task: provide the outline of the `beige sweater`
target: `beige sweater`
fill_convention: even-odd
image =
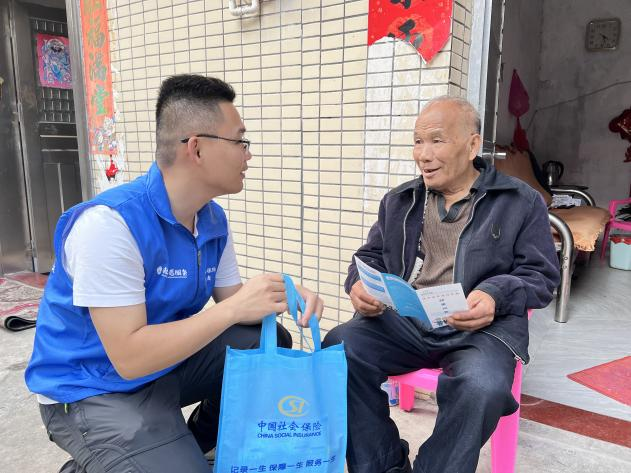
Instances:
[[[425,255],[424,261],[420,271],[412,284],[416,289],[433,286],[453,283],[453,268],[455,257],[455,253],[459,237],[470,215],[473,199],[472,194],[453,204],[447,213],[445,210],[444,197],[437,193],[429,191],[420,245],[421,252]]]

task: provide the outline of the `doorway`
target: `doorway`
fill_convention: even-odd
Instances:
[[[53,241],[55,225],[61,213],[82,200],[74,99],[73,95],[67,20],[64,0],[11,0],[0,3],[0,137],[2,149],[0,156],[0,274],[22,271],[49,272],[54,260]]]
[[[631,103],[631,76],[628,65],[631,58],[631,37],[626,29],[631,23],[631,11],[628,0],[604,0],[597,2],[578,2],[571,0],[506,0],[497,114],[497,141],[501,144],[511,144],[516,126],[516,119],[509,111],[508,105],[514,70],[529,97],[529,109],[519,119],[525,132],[532,152],[540,166],[551,161],[564,170],[556,185],[565,185],[586,190],[593,198],[597,206],[606,209],[610,200],[628,198],[631,181],[631,162],[625,162],[625,154],[630,144],[627,138],[611,131],[609,123],[627,109]],[[620,34],[609,33],[612,43],[591,43],[593,24],[620,25]]]

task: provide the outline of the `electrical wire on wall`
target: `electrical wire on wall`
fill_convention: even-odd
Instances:
[[[610,84],[604,87],[599,88],[587,93],[582,94],[571,99],[565,100],[560,102],[535,109],[532,115],[526,128],[526,132],[529,130],[538,112],[553,108],[569,103],[574,102],[579,100],[599,93],[614,87],[631,83],[631,79],[629,80],[621,81]]]

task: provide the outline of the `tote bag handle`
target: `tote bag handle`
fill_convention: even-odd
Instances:
[[[264,349],[265,352],[272,352],[276,351],[277,343],[276,314],[270,314],[263,319],[260,344]],[[292,316],[295,322],[298,323],[298,305],[304,315],[305,307],[305,301],[298,292],[290,276],[283,274],[286,290],[288,307],[288,311]],[[314,351],[321,351],[321,339],[318,318],[313,313],[309,320],[309,324],[314,344]]]

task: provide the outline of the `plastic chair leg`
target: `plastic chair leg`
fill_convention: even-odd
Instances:
[[[520,408],[516,412],[509,416],[501,417],[497,427],[491,438],[491,460],[493,473],[513,473],[515,468],[519,429]],[[521,363],[517,362],[512,389],[513,398],[520,404],[521,394],[522,372],[522,367]]]
[[[497,428],[491,438],[491,460],[493,473],[510,473],[514,472],[517,450],[520,410],[518,409],[515,413],[509,416],[501,418]]]
[[[407,412],[411,411],[414,406],[414,396],[415,392],[413,386],[407,384],[399,383],[399,404],[401,409]]]

